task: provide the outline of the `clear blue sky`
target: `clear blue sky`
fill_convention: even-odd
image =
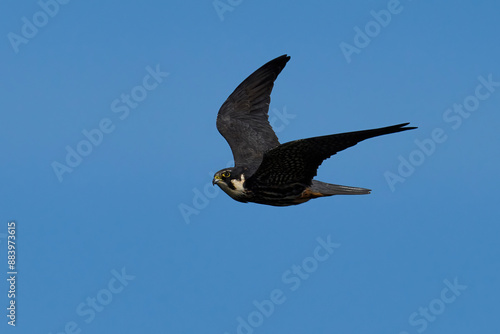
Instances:
[[[44,0],[4,3],[0,12],[1,59],[0,140],[0,260],[0,332],[5,333],[367,333],[499,333],[499,198],[500,82],[499,5],[497,1],[435,2],[422,0],[330,2],[246,1],[156,1],[112,3]],[[273,90],[270,115],[281,141],[411,122],[417,130],[371,139],[336,155],[322,164],[317,178],[326,182],[371,188],[372,195],[320,198],[299,206],[280,208],[238,203],[211,185],[212,174],[233,159],[228,145],[216,130],[215,121],[219,107],[242,80],[264,63],[284,53],[292,56]],[[17,222],[16,330],[7,324],[7,222]]]

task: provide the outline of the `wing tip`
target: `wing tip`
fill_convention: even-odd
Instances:
[[[401,129],[402,130],[409,130],[416,129],[419,127],[411,126],[407,126],[411,123],[409,122],[405,122],[407,123],[403,123],[393,126],[396,127],[397,127]]]
[[[278,74],[277,72],[276,76],[283,70],[287,63],[291,58],[291,57],[286,54],[284,54],[271,60],[261,67],[270,67],[274,68],[274,67],[278,68]]]
[[[394,133],[404,131],[416,129],[418,129],[418,127],[411,126],[407,126],[411,123],[407,122],[405,123],[403,123],[390,126],[382,128],[376,129],[374,130],[382,130],[386,133],[382,133],[385,134]]]

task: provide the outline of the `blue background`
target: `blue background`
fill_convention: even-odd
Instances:
[[[472,101],[481,76],[500,83],[499,4],[495,1],[442,2],[401,0],[398,13],[377,26],[371,13],[388,9],[388,1],[361,1],[345,2],[231,1],[230,9],[220,14],[210,1],[153,1],[112,3],[72,1],[61,5],[45,23],[41,5],[35,1],[3,4],[0,16],[1,55],[0,106],[0,246],[1,250],[0,323],[1,333],[238,333],[238,316],[256,325],[240,333],[499,333],[499,165],[500,86],[490,93],[457,128],[457,114],[446,114],[453,105]],[[300,206],[280,208],[238,203],[210,184],[213,172],[225,167],[233,155],[214,125],[219,106],[243,79],[266,62],[287,52],[292,58],[276,82],[269,115],[291,115],[274,123],[281,141],[411,122],[420,129],[364,141],[324,162],[316,178],[326,182],[371,188],[371,196],[340,196],[314,200]],[[6,238],[8,221],[17,222],[17,329],[7,325]],[[114,127],[70,173],[63,173],[61,183],[53,169],[54,161],[66,165],[67,145],[74,150],[85,138],[81,131],[97,129],[102,119],[109,119]],[[110,105],[123,94],[140,93],[144,77],[155,68],[170,73],[122,120]],[[259,318],[254,303],[270,299],[272,290],[281,291],[286,301],[275,305],[272,314]],[[31,23],[34,16],[42,26],[16,48],[9,40],[9,32],[22,36],[23,16]],[[293,266],[306,263],[311,271],[296,290],[282,278]],[[391,189],[385,177],[386,171],[397,175],[401,157],[419,164]],[[355,26],[364,31],[368,24],[372,37],[347,58],[341,50],[341,42],[355,46]],[[312,260],[319,238],[328,239],[340,245],[326,261]],[[425,155],[414,140],[428,143],[435,129],[441,129],[446,139]],[[446,304],[441,296],[447,280],[463,286],[456,294],[445,289]],[[100,305],[92,319],[87,301],[94,297]],[[113,278],[123,269],[129,278],[123,284]],[[418,314],[431,306],[431,318]]]

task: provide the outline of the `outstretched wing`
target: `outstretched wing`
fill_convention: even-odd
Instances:
[[[397,125],[375,129],[330,135],[292,141],[281,145],[271,150],[264,155],[262,163],[254,174],[246,181],[249,187],[256,185],[280,185],[294,183],[301,183],[306,185],[310,185],[314,176],[316,176],[317,169],[323,161],[338,152],[355,145],[359,142],[372,137],[408,130],[416,128],[414,127],[404,127],[410,123],[406,123]]]
[[[280,144],[268,120],[268,113],[270,101],[270,96],[274,82],[291,57],[283,55],[262,66],[242,82],[228,98],[220,109],[217,118],[217,129],[230,145],[236,166],[244,166],[254,171],[260,164],[264,153]]]

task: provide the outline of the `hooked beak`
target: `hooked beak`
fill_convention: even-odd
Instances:
[[[221,177],[219,176],[214,176],[214,178],[212,182],[212,185],[214,185],[219,182],[221,181]]]

